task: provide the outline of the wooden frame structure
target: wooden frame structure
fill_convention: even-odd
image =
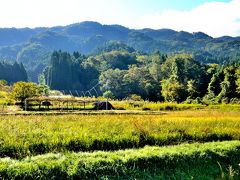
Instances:
[[[38,97],[34,98],[27,98],[24,103],[24,109],[25,111],[30,110],[71,110],[92,110],[88,108],[87,109],[87,105],[100,102],[99,100],[87,99],[83,99],[72,97],[67,98],[65,97]],[[33,108],[36,107],[38,108]]]

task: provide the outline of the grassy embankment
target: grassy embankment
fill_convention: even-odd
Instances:
[[[146,147],[142,149],[132,150],[123,150],[112,152],[75,153],[59,154],[49,154],[26,158],[22,160],[14,160],[7,158],[0,159],[0,178],[5,179],[205,179],[240,179],[240,169],[239,165],[240,159],[240,141],[233,141],[231,142],[220,142],[201,144],[185,144],[176,146],[164,147]]]

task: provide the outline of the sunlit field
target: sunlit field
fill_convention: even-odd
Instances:
[[[52,116],[2,116],[0,124],[1,146],[0,152],[2,157],[7,156],[18,158],[22,157],[50,152],[81,151],[106,150],[113,150],[131,148],[138,148],[147,145],[156,145],[161,146],[166,145],[177,144],[185,142],[204,142],[230,140],[240,140],[240,112],[195,111],[185,111],[183,112],[166,112],[161,115],[113,115],[109,114],[103,115],[74,115]]]
[[[240,0],[168,0],[139,1],[135,0],[61,0],[57,1],[23,0],[0,1],[0,60],[0,180],[240,180]]]
[[[236,164],[240,163],[239,145],[240,135],[240,112],[233,108],[224,108],[225,112],[221,110],[221,106],[216,107],[208,107],[204,109],[179,111],[151,111],[127,110],[124,114],[124,111],[102,111],[89,113],[77,114],[55,115],[50,113],[35,115],[31,114],[19,115],[0,115],[0,174],[7,179],[10,177],[21,178],[31,178],[38,176],[42,178],[47,178],[48,174],[52,177],[60,177],[68,179],[79,177],[86,179],[93,177],[98,178],[142,178],[170,178],[183,177],[189,179],[193,176],[201,177],[203,175],[210,174],[208,179],[215,178],[239,177],[239,168]],[[221,143],[217,143],[216,150],[213,142],[224,141]],[[210,168],[203,174],[205,168]],[[223,160],[228,157],[228,161]],[[95,151],[104,151],[99,153]],[[208,159],[213,157],[217,159]],[[158,166],[159,163],[163,165]],[[141,171],[142,168],[146,170]],[[33,172],[37,169],[36,173]]]

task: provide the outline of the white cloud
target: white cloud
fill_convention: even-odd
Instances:
[[[225,35],[240,36],[240,0],[233,0],[227,3],[219,2],[211,2],[203,4],[191,10],[187,11],[166,10],[162,12],[158,12],[141,16],[142,11],[138,10],[137,6],[132,6],[124,0],[0,0],[0,27],[31,27],[48,26],[65,25],[88,20],[89,21],[97,21],[104,24],[120,24],[132,28],[153,28],[157,29],[162,28],[169,28],[177,30],[183,30],[191,32],[202,31],[215,37]]]
[[[129,18],[128,17],[131,12],[127,13],[124,12],[124,4],[119,0],[80,0],[0,0],[0,27],[31,27],[48,26],[65,25],[83,21],[97,21],[101,23],[114,24],[127,22]]]
[[[227,35],[236,36],[240,36],[240,0],[233,0],[227,3],[219,2],[213,2],[205,3],[189,11],[180,11],[166,10],[161,13],[149,14],[145,15],[139,19],[138,28],[149,27],[157,29],[164,28],[169,28],[174,29],[179,31],[182,30],[186,31],[193,32],[201,31],[206,33],[215,37]]]

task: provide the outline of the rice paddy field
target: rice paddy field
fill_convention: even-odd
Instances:
[[[224,105],[224,108],[220,106],[216,107],[198,108],[184,110],[166,111],[136,111],[130,110],[124,113],[113,111],[109,111],[74,114],[62,114],[54,115],[50,113],[41,114],[9,115],[0,115],[0,179],[240,179],[240,111],[238,111],[239,105],[231,106]],[[157,105],[151,105],[153,109]]]

